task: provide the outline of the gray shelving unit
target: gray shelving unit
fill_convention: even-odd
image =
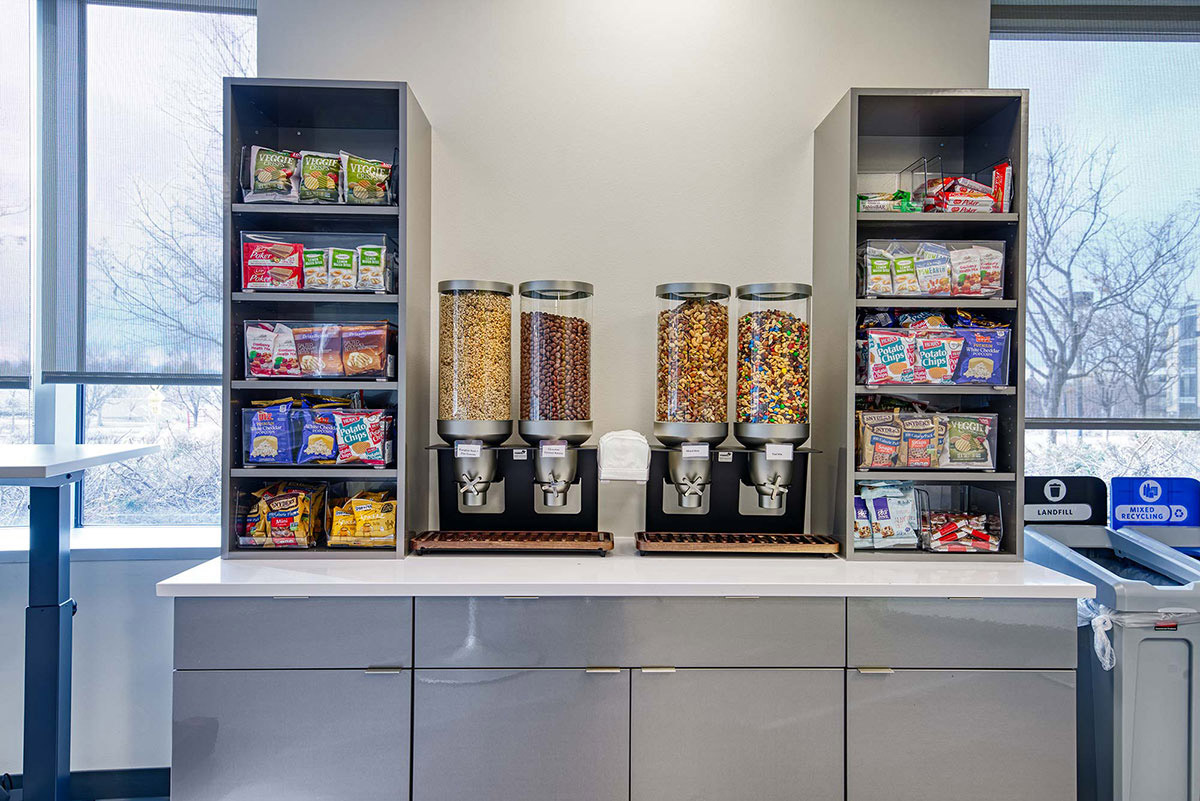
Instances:
[[[815,461],[812,473],[812,531],[832,533],[841,543],[847,560],[871,560],[1018,561],[1023,559],[1022,504],[1025,333],[1024,328],[1028,94],[1026,90],[864,89],[850,89],[816,129],[814,163],[814,286],[812,372],[813,446],[829,456]],[[866,387],[855,384],[856,313],[863,308],[976,308],[1013,324],[1009,383],[1003,387]],[[853,550],[851,533],[856,482],[875,479],[911,480],[919,484],[973,485],[1000,495],[1004,534],[999,554],[938,554],[919,551]],[[855,466],[855,399],[865,393],[936,399],[961,398],[961,409],[995,412],[999,417],[996,471],[856,471]],[[869,238],[992,239],[1006,242],[1004,296],[996,299],[870,299],[857,297],[855,275],[858,243]],[[1006,158],[1012,159],[1015,190],[1010,214],[857,213],[855,200],[861,174],[898,173],[920,156],[941,156],[945,174],[973,173]]]
[[[429,463],[425,447],[428,426],[431,128],[409,85],[401,82],[317,81],[226,78],[224,84],[224,252],[226,256],[224,300],[222,506],[222,556],[229,558],[402,558],[408,532],[427,528]],[[310,392],[340,392],[362,389],[369,404],[396,408],[395,465],[385,469],[287,466],[248,466],[243,463],[241,411],[253,401]],[[353,487],[393,490],[398,501],[398,549],[240,549],[236,543],[235,506],[238,489],[253,489],[278,479],[304,479],[353,483]],[[395,249],[398,268],[395,293],[294,292],[242,291],[240,234],[244,231],[385,234]],[[301,320],[346,322],[388,320],[397,326],[396,379],[250,379],[245,375],[243,322],[255,319]],[[288,150],[346,151],[395,163],[396,206],[367,206],[242,203],[239,175],[243,145],[259,145]]]

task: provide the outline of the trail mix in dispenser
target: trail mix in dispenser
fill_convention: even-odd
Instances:
[[[438,420],[511,420],[510,352],[511,298],[507,295],[490,292],[465,291],[440,294],[439,321]]]
[[[728,311],[725,305],[706,299],[690,299],[672,308],[658,312],[658,360],[656,420],[666,422],[688,422],[725,423],[727,418]]]
[[[800,318],[784,310],[769,309],[747,313],[739,318],[738,329],[737,423],[799,424],[808,422],[809,398],[809,326]]]
[[[544,312],[522,312],[521,317],[521,420],[590,420],[590,323],[583,318]]]

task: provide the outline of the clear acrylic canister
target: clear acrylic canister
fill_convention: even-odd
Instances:
[[[521,283],[519,287],[520,300],[521,394],[520,419],[530,421],[590,421],[591,312],[594,289],[592,284],[574,281],[542,280]]]
[[[656,421],[675,423],[727,423],[728,351],[728,301],[731,288],[725,284],[693,282],[662,284],[655,289],[658,300],[657,336]]]
[[[448,280],[438,284],[439,298],[438,420],[511,420],[511,309],[512,285],[500,282],[475,280]]]
[[[737,352],[736,423],[805,424],[809,423],[809,379],[811,286],[799,283],[760,283],[741,286],[737,289]]]

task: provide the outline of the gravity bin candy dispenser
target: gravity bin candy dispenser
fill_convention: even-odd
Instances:
[[[758,505],[766,510],[779,508],[791,484],[794,449],[809,439],[809,329],[811,286],[799,283],[758,283],[740,286],[737,290],[737,361],[735,438],[749,451],[748,478],[758,495]]]
[[[735,293],[721,284],[671,284],[659,286],[657,407],[653,433],[665,447],[653,449],[646,491],[645,531],[637,533],[637,547],[640,553],[666,552],[831,554],[839,549],[832,537],[804,533],[808,462],[812,449],[805,446],[809,436],[810,285],[795,283],[756,283],[739,286]],[[727,434],[729,295],[736,295],[735,436],[741,447],[721,446]]]

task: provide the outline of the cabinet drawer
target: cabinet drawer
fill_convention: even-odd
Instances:
[[[518,599],[488,598],[416,598],[415,663],[422,667],[491,667],[495,668],[616,666],[737,667],[843,667],[845,650],[845,600],[840,598],[769,598],[747,599],[705,598],[576,598]]]
[[[183,598],[175,600],[174,643],[174,664],[176,669],[249,669],[406,667],[411,665],[411,642],[412,600],[408,598]]]
[[[847,603],[848,664],[852,667],[867,666],[931,668],[1076,668],[1076,617],[1074,600],[974,599],[851,599]]]

